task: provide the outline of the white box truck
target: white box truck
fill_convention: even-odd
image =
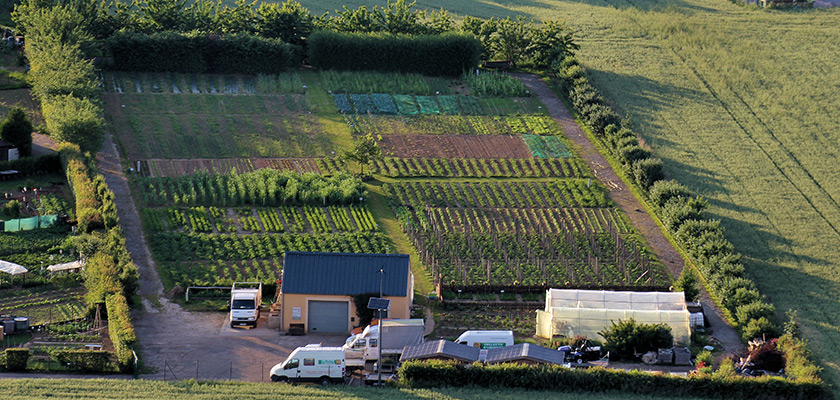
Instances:
[[[270,373],[270,381],[275,382],[318,382],[324,385],[334,382],[343,382],[345,377],[344,349],[340,347],[323,347],[318,344],[311,344],[306,346],[297,348],[289,355],[287,359],[271,368]]]
[[[231,293],[229,322],[231,327],[240,326],[256,326],[260,313],[259,309],[262,301],[262,284],[259,282],[235,282],[232,286]]]
[[[382,349],[383,359],[386,355],[399,357],[405,346],[422,344],[424,340],[425,323],[423,319],[395,319],[391,320],[387,319],[376,325],[369,325],[359,334],[349,337],[344,345],[346,361],[348,368],[364,367],[366,362],[370,360],[377,360],[379,356],[379,350]],[[383,343],[379,344],[380,328],[383,332]]]
[[[512,331],[482,330],[469,330],[460,335],[455,341],[456,343],[476,347],[482,349],[486,349],[510,346],[514,345],[513,333]]]

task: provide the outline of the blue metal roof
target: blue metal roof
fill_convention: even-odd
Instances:
[[[380,268],[385,269],[382,285],[384,296],[406,296],[409,277],[409,256],[405,254],[322,253],[311,252],[286,252],[283,269],[282,288],[283,293],[339,295],[354,295],[368,293],[380,293]]]

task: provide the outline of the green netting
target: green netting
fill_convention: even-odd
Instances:
[[[414,115],[418,114],[418,109],[413,96],[409,95],[394,95],[393,98],[396,104],[399,114],[408,115]]]
[[[560,158],[571,158],[572,154],[569,150],[567,146],[558,137],[552,136],[540,136],[545,142],[547,146],[553,154],[553,157]]]
[[[40,220],[39,223],[41,228],[47,228],[53,226],[57,221],[57,215],[42,215],[44,216],[40,216]]]
[[[17,220],[10,220],[5,222],[4,227],[4,231],[7,232],[18,232],[20,229],[20,220],[16,219]]]
[[[397,108],[389,94],[375,93],[370,95],[370,97],[377,110],[381,114],[397,114]]]
[[[363,114],[375,113],[376,111],[375,107],[368,94],[350,94],[350,99],[353,105],[358,113]]]
[[[338,109],[340,113],[353,113],[353,108],[350,103],[346,94],[334,94],[333,97]]]
[[[420,109],[420,113],[426,115],[435,115],[440,114],[440,109],[434,97],[430,96],[416,96],[417,102]]]
[[[482,109],[480,103],[476,97],[470,96],[459,96],[460,107],[462,114],[474,115],[478,115],[482,114]]]
[[[24,219],[20,219],[20,230],[32,230],[38,228],[39,217],[35,215],[35,217],[26,218]]]
[[[454,96],[446,95],[436,97],[440,106],[441,112],[444,114],[451,114],[453,115],[461,113],[457,98]]]

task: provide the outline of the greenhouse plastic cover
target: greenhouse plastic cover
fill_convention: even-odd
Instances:
[[[537,312],[537,335],[548,338],[558,335],[569,337],[581,335],[591,338],[603,339],[598,332],[610,326],[611,322],[633,318],[636,322],[648,324],[664,323],[671,327],[675,342],[688,343],[690,336],[689,313],[685,307],[684,294],[680,292],[622,292],[579,290],[569,290],[549,289],[546,298],[546,309]]]

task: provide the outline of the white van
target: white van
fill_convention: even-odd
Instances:
[[[471,330],[465,332],[455,340],[456,343],[476,347],[482,349],[486,349],[510,346],[514,345],[513,332],[511,331],[479,330]]]
[[[345,375],[344,349],[340,347],[322,347],[318,344],[311,344],[304,347],[296,348],[285,361],[272,367],[270,371],[270,381],[275,382],[302,382],[307,381],[318,382],[324,385],[334,382],[343,382]]]

